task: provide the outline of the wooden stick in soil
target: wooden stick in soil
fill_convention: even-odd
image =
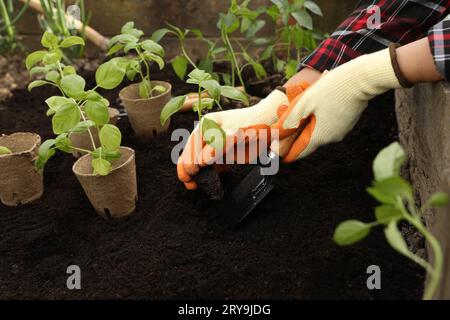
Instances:
[[[96,46],[102,50],[107,52],[108,46],[108,39],[92,28],[88,26],[84,26],[82,22],[76,19],[72,15],[65,14],[67,22],[75,26],[78,31],[82,31],[84,27],[85,37]],[[40,0],[30,0],[29,6],[40,14],[43,14],[44,12],[39,1]],[[26,4],[27,0],[20,0],[22,2]]]

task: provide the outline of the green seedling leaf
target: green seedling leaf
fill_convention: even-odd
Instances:
[[[214,99],[208,98],[202,98],[201,101],[201,110],[205,110],[206,109],[210,110],[213,108],[215,101]],[[195,102],[192,108],[194,112],[198,112],[199,106],[200,106],[200,102]]]
[[[55,141],[54,139],[52,139],[45,141],[40,147],[38,153],[38,157],[35,162],[35,164],[38,170],[43,170],[45,166],[45,165],[48,161],[55,153],[54,147]]]
[[[167,121],[172,115],[176,113],[182,108],[184,103],[186,99],[186,96],[179,96],[181,97],[176,97],[170,100],[164,107],[160,115],[160,122],[163,127]]]
[[[28,85],[28,91],[30,91],[34,89],[35,88],[43,86],[47,84],[52,84],[48,82],[43,80],[36,80],[32,82]]]
[[[72,151],[71,142],[69,138],[68,137],[67,133],[66,133],[59,135],[55,140],[55,148],[59,150],[66,153],[71,153]]]
[[[100,147],[93,151],[92,154],[91,154],[94,159],[102,158],[112,163],[113,162],[120,159],[121,155],[120,151],[109,151],[104,149]]]
[[[92,162],[92,166],[94,170],[94,173],[99,175],[102,176],[106,176],[112,171],[112,167],[110,162],[104,159],[100,158],[96,159],[93,159]]]
[[[162,29],[157,30],[152,34],[151,39],[152,40],[158,43],[166,34],[171,32],[172,31],[166,28],[162,28]]]
[[[410,252],[405,241],[397,227],[397,223],[396,221],[392,221],[384,231],[386,239],[393,249],[394,249],[401,254],[413,260],[415,260],[415,258],[414,254]]]
[[[105,63],[98,68],[96,72],[96,81],[98,86],[104,89],[110,90],[116,88],[123,80],[125,76],[126,72],[126,64],[122,63],[123,59],[113,59]]]
[[[258,78],[258,79],[262,79],[266,77],[267,75],[267,73],[264,67],[259,63],[251,63],[252,67],[255,73]]]
[[[157,55],[164,58],[165,52],[163,48],[163,47],[154,41],[152,40],[146,40],[141,43],[141,47],[146,51]]]
[[[449,196],[447,193],[443,192],[439,192],[434,194],[433,194],[428,201],[428,205],[432,207],[446,207],[448,206],[450,201]]]
[[[402,219],[403,216],[402,211],[392,206],[384,205],[376,208],[375,213],[376,218],[378,222],[385,225],[389,225],[391,221],[398,221]]]
[[[240,101],[244,103],[247,107],[249,105],[249,101],[247,95],[240,90],[234,87],[230,86],[222,86],[221,89],[221,95],[222,95],[230,99]]]
[[[89,129],[95,125],[95,123],[94,122],[90,120],[85,120],[87,121],[82,121],[78,123],[75,127],[71,129],[71,132],[76,133],[83,133],[88,131],[88,129]]]
[[[101,126],[107,124],[109,121],[109,115],[108,106],[104,104],[102,100],[88,100],[85,105],[85,109],[84,109],[88,118],[94,122],[97,126]]]
[[[85,42],[83,39],[83,38],[76,36],[70,36],[66,38],[61,42],[60,47],[65,48],[67,48],[78,45],[85,46]]]
[[[306,8],[313,13],[320,16],[323,16],[322,10],[320,8],[315,2],[307,0],[307,1],[304,2],[304,7]]]
[[[266,21],[262,20],[257,20],[251,24],[246,33],[246,37],[249,39],[253,38],[266,24]]]
[[[84,79],[81,76],[74,74],[62,78],[60,84],[63,91],[66,95],[72,98],[76,99],[80,99],[84,96],[86,83]]]
[[[160,70],[164,69],[165,63],[163,59],[163,58],[155,54],[149,52],[145,52],[144,55],[147,60],[156,62],[158,65]]]
[[[12,154],[12,152],[9,148],[2,146],[0,146],[0,155]]]
[[[139,94],[142,99],[147,99],[150,97],[151,87],[150,83],[148,80],[144,79],[139,85]]]
[[[43,67],[37,66],[36,67],[32,67],[29,71],[30,75],[32,75],[44,73],[44,74],[48,72],[48,68],[47,67]]]
[[[59,83],[59,82],[61,78],[60,74],[56,71],[51,71],[47,73],[45,77],[46,80],[49,81],[53,83]]]
[[[80,120],[81,114],[78,107],[76,103],[72,102],[62,105],[56,112],[52,119],[52,124],[54,133],[58,135],[64,133],[68,132],[78,124]]]
[[[128,22],[122,27],[121,32],[124,34],[129,34],[137,38],[140,38],[144,34],[142,30],[137,29],[133,26],[135,26],[134,22],[130,21],[131,22]]]
[[[63,105],[70,104],[76,104],[76,102],[72,99],[64,97],[58,96],[55,96],[48,98],[45,102],[48,106],[50,110],[54,113],[56,113]]]
[[[58,62],[62,59],[63,55],[61,51],[58,48],[47,53],[43,59],[44,60],[42,60],[45,65],[50,65],[54,64]]]
[[[178,77],[182,80],[184,80],[185,77],[187,72],[188,65],[188,61],[185,57],[180,55],[181,56],[177,56],[172,62],[172,66],[174,71]]]
[[[334,236],[334,240],[338,245],[343,246],[348,246],[359,242],[368,236],[371,230],[371,226],[365,223],[355,220],[351,220],[342,223],[338,226],[335,232]]]
[[[292,15],[299,24],[300,25],[310,30],[314,29],[313,28],[313,21],[311,15],[305,10],[299,10],[301,11],[293,12]]]
[[[114,45],[118,43],[125,45],[131,42],[134,42],[138,40],[136,37],[130,34],[123,34],[115,36],[110,40],[109,45],[110,48]]]
[[[240,25],[239,20],[233,13],[230,12],[226,14],[220,13],[220,18],[218,28],[225,31],[228,35],[232,33],[238,29]]]
[[[201,82],[212,79],[212,76],[204,71],[205,70],[195,69],[190,73],[189,72],[188,78],[189,78],[186,82],[190,84],[200,84],[200,82]]]
[[[107,54],[109,56],[113,55],[118,52],[124,49],[126,47],[122,44],[116,44],[112,46],[109,50]]]
[[[409,183],[403,179],[399,177],[395,177],[387,179],[380,181],[376,181],[372,187],[367,189],[368,193],[377,200],[382,203],[385,204],[396,206],[398,205],[398,199],[406,200],[412,202],[413,202],[413,194],[412,189]]]
[[[298,62],[295,60],[290,60],[285,66],[285,70],[284,70],[286,77],[287,78],[289,79],[293,77],[297,72],[298,66]]]
[[[224,147],[226,139],[226,135],[224,131],[219,124],[212,120],[205,117],[202,120],[202,127],[201,125],[203,140],[204,138],[205,143],[209,145],[214,148],[216,152],[220,152]]]
[[[102,128],[99,135],[100,141],[103,149],[110,151],[116,151],[120,148],[122,137],[120,130],[115,126],[110,124],[105,124]]]
[[[392,177],[396,177],[400,175],[400,170],[406,159],[406,155],[403,149],[399,143],[395,142],[386,148],[381,151],[375,159],[373,165],[373,169],[376,181],[380,181]]]
[[[166,92],[167,90],[164,86],[158,85],[156,87],[155,85],[152,89],[152,92],[156,91],[156,92],[161,94],[162,93]]]
[[[48,48],[56,48],[58,45],[58,37],[52,33],[48,31],[45,31],[41,40],[41,43],[43,47]]]
[[[202,87],[209,93],[210,97],[216,101],[217,101],[220,99],[221,91],[221,87],[219,83],[215,80],[207,80],[201,82],[201,87]]]
[[[76,73],[76,69],[72,66],[65,66],[63,69],[63,74],[64,76],[75,75]]]
[[[26,68],[29,70],[35,65],[44,59],[44,58],[47,54],[47,52],[45,51],[35,51],[27,56],[26,61]]]
[[[141,64],[136,60],[130,60],[128,64],[126,66],[126,75],[129,80],[132,81],[134,80],[136,76],[141,70]]]
[[[124,48],[125,49],[123,49],[125,53],[127,53],[131,50],[133,50],[137,49],[139,45],[138,44],[138,40],[135,40],[135,41],[127,43]]]

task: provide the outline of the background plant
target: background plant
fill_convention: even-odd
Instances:
[[[65,0],[40,0],[41,6],[44,14],[38,16],[39,23],[44,32],[49,31],[55,35],[61,40],[73,35],[77,35],[84,39],[85,35],[84,31],[90,20],[91,14],[86,14],[84,0],[78,0],[73,3],[79,8],[80,20],[84,27],[79,31],[75,28],[71,28],[66,18],[67,6],[66,8]],[[82,46],[74,47],[70,48],[70,55],[81,57],[84,53],[84,47]]]
[[[317,40],[323,39],[324,35],[318,30],[314,28],[312,15],[323,16],[322,10],[314,1],[308,0],[270,0],[274,5],[267,10],[267,14],[270,16],[277,27],[275,37],[271,39],[272,44],[262,53],[261,59],[264,60],[271,58],[275,67],[278,72],[284,72],[287,78],[291,78],[297,71],[298,64],[303,57],[313,51],[317,46]]]
[[[223,139],[218,139],[212,138],[204,142],[212,146],[217,150],[221,150],[225,139],[225,133],[219,124],[212,120],[203,117],[204,112],[213,108],[214,104],[220,105],[220,100],[221,96],[240,101],[248,106],[249,102],[246,94],[234,87],[228,86],[221,86],[218,81],[213,79],[212,75],[200,69],[194,69],[188,76],[186,83],[196,85],[198,88],[198,100],[193,105],[193,111],[197,112],[199,121],[201,121],[201,129],[204,137],[207,137],[206,132],[209,130],[214,129],[221,133]],[[180,96],[172,99],[163,109],[161,113],[160,120],[163,126],[169,118],[180,110],[187,98],[187,96]],[[203,97],[204,93],[208,93],[209,98]]]
[[[112,55],[118,52],[122,52],[128,55],[132,50],[135,54],[135,55],[127,57],[121,60],[126,69],[126,77],[132,82],[139,73],[140,78],[139,87],[139,94],[141,98],[146,99],[153,97],[154,93],[162,93],[167,90],[162,86],[152,86],[150,76],[150,62],[156,62],[161,70],[165,65],[164,59],[165,53],[163,47],[153,40],[149,39],[141,41],[141,37],[144,35],[143,31],[135,28],[134,26],[134,22],[128,22],[121,28],[121,34],[113,37],[110,41],[108,55]],[[142,70],[142,65],[144,65],[145,70]]]
[[[97,89],[101,88],[109,90],[118,86],[123,80],[126,72],[123,62],[118,58],[105,63],[98,68],[95,75],[97,85],[92,89],[86,89],[86,81],[77,74],[74,67],[62,63],[62,49],[78,45],[84,45],[84,40],[76,36],[70,36],[61,41],[58,37],[50,32],[45,32],[40,42],[45,49],[31,53],[26,60],[26,66],[31,74],[43,74],[45,79],[32,81],[28,86],[29,90],[46,85],[50,85],[59,89],[61,95],[50,97],[45,101],[48,107],[47,115],[52,117],[52,129],[57,138],[44,141],[39,150],[39,155],[35,165],[42,170],[49,159],[54,155],[56,150],[69,153],[75,150],[87,153],[93,157],[92,166],[95,174],[108,175],[112,169],[112,163],[120,158],[121,132],[116,126],[109,124],[108,100],[98,93]],[[92,151],[82,149],[72,146],[69,136],[72,133],[83,133],[88,132],[92,145]],[[100,146],[96,145],[91,128],[96,127],[99,133]]]
[[[346,221],[339,225],[335,232],[334,237],[335,242],[343,246],[352,245],[367,237],[371,229],[378,226],[384,227],[385,236],[389,244],[398,252],[423,267],[427,272],[431,279],[424,293],[424,300],[432,299],[441,279],[443,264],[443,255],[441,247],[438,241],[426,227],[422,221],[424,213],[430,208],[448,206],[449,198],[446,193],[437,193],[431,196],[427,203],[420,208],[415,205],[413,189],[409,183],[400,177],[400,169],[406,158],[405,152],[398,143],[394,143],[379,153],[374,162],[373,167],[375,178],[373,185],[367,189],[368,193],[381,203],[375,210],[376,222],[366,223],[355,220]],[[408,248],[406,242],[398,228],[399,223],[403,221],[409,223],[421,233],[429,244],[433,252],[434,260],[433,265],[411,252]]]
[[[12,152],[9,148],[2,146],[0,146],[0,155],[11,154],[12,154]]]
[[[29,0],[24,4],[15,16],[15,8],[13,0],[0,0],[0,18],[1,16],[0,25],[0,53],[2,53],[16,50],[17,49],[23,48],[19,41],[17,30],[15,26],[17,22],[23,15],[27,9]]]

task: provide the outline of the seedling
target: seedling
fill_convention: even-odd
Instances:
[[[0,25],[0,53],[8,51],[13,51],[19,48],[23,48],[19,41],[17,31],[15,27],[16,22],[21,18],[27,9],[29,0],[24,4],[15,17],[13,17],[15,10],[13,0],[0,0],[0,18],[1,16]]]
[[[109,50],[108,55],[112,55],[119,52],[124,52],[126,55],[132,51],[136,52],[134,56],[128,56],[122,59],[122,63],[126,66],[126,75],[129,80],[133,81],[138,73],[140,77],[139,90],[139,94],[142,99],[148,99],[152,97],[156,94],[160,94],[166,92],[166,88],[162,86],[152,86],[150,76],[150,62],[156,62],[161,70],[165,65],[164,59],[165,53],[163,47],[156,42],[150,39],[141,41],[141,37],[144,35],[143,31],[135,28],[134,26],[134,22],[128,22],[121,28],[121,34],[113,37],[109,43]],[[142,70],[142,63],[145,67],[145,71]]]
[[[224,96],[231,99],[240,101],[247,105],[249,104],[247,96],[241,91],[233,87],[227,86],[221,86],[218,81],[214,80],[210,74],[202,70],[194,69],[188,76],[188,80],[185,82],[198,86],[198,101],[193,104],[193,111],[197,113],[202,126],[201,128],[203,136],[206,137],[206,132],[211,129],[215,129],[218,130],[223,138],[225,137],[225,133],[218,123],[212,120],[203,117],[204,112],[213,108],[214,104],[220,105],[220,97]],[[172,99],[162,110],[160,118],[161,124],[164,125],[168,119],[182,108],[188,96],[180,96]],[[205,142],[213,147],[217,150],[221,150],[223,147],[224,139],[217,139],[212,138]],[[207,93],[210,98],[205,98],[203,94]]]
[[[46,100],[48,107],[47,115],[52,117],[53,132],[57,137],[44,142],[39,149],[39,155],[35,165],[42,170],[49,159],[54,155],[56,150],[71,154],[74,150],[90,154],[93,158],[92,165],[95,173],[101,175],[108,175],[112,169],[112,163],[120,157],[121,133],[119,129],[113,125],[109,124],[108,101],[96,91],[98,88],[113,89],[122,82],[126,72],[122,58],[113,59],[99,67],[96,72],[96,79],[97,85],[92,89],[86,91],[86,82],[81,76],[77,75],[74,67],[65,65],[61,62],[62,56],[61,48],[67,48],[77,45],[84,45],[84,41],[81,37],[71,36],[60,42],[57,36],[49,32],[45,32],[42,38],[41,43],[46,50],[42,50],[31,53],[26,60],[26,66],[32,74],[43,74],[45,79],[32,81],[28,86],[29,90],[46,85],[50,85],[59,89],[61,96],[53,96]],[[72,146],[69,136],[72,133],[83,133],[84,131],[89,133],[93,151],[81,149]],[[97,127],[99,134],[100,146],[96,145],[90,128]]]
[[[311,14],[319,16],[323,16],[321,9],[314,1],[306,0],[270,0],[274,5],[267,10],[267,14],[271,17],[275,24],[280,26],[276,31],[276,36],[272,40],[272,45],[268,46],[261,56],[262,61],[272,58],[275,68],[280,72],[284,72],[287,78],[291,78],[297,71],[298,64],[304,55],[309,53],[317,47],[317,40],[323,39],[323,34],[314,28]],[[277,55],[278,51],[284,52],[284,56],[282,59]]]
[[[441,278],[443,265],[443,253],[439,242],[427,228],[422,221],[424,213],[431,208],[444,207],[449,204],[449,196],[445,193],[437,193],[431,196],[427,203],[420,208],[415,205],[413,189],[409,183],[400,177],[400,169],[406,158],[405,152],[397,142],[381,151],[375,160],[373,165],[375,180],[372,186],[367,189],[368,193],[382,204],[375,211],[376,222],[366,223],[355,220],[347,221],[339,225],[335,232],[334,237],[335,242],[342,246],[352,245],[367,237],[371,229],[378,226],[382,226],[388,243],[397,251],[424,268],[430,276],[430,280],[424,294],[424,299],[428,300],[433,298]],[[417,229],[428,242],[433,251],[434,261],[433,265],[411,252],[408,248],[406,242],[398,228],[399,222],[406,221]]]
[[[0,146],[0,155],[12,154],[12,152],[9,148],[2,146]]]

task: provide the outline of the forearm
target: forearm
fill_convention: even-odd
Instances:
[[[427,38],[423,38],[421,39],[401,47],[396,50],[398,63],[401,71],[406,80],[412,84],[427,82],[435,82],[444,80],[444,77],[439,72],[434,61],[433,55],[432,55],[429,42]]]
[[[286,82],[285,87],[292,86],[301,82],[306,82],[311,84],[317,81],[320,77],[322,73],[314,69],[310,68],[304,68]]]

